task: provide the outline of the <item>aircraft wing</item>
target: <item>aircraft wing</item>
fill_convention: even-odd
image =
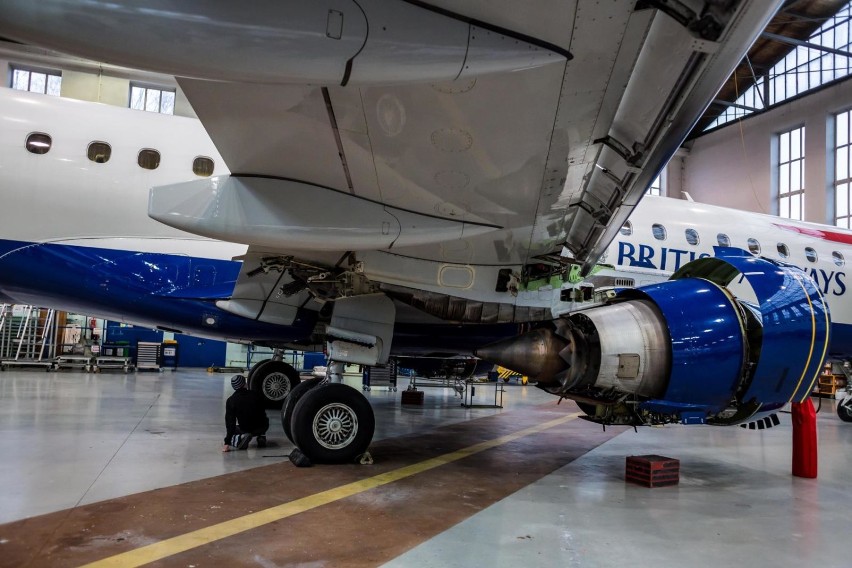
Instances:
[[[178,80],[235,178],[242,177],[232,208],[222,208],[221,186],[192,192],[193,211],[182,210],[170,200],[155,217],[178,227],[209,236],[283,250],[385,250],[407,258],[478,265],[524,265],[565,247],[588,272],[687,133],[774,9],[766,3],[735,2],[729,11],[715,11],[709,3],[688,22],[651,7],[657,2],[540,2],[510,11],[504,3],[438,2],[417,6],[429,25],[433,20],[489,22],[489,27],[472,28],[469,34],[493,34],[492,43],[511,42],[539,54],[523,64],[462,74],[453,80],[417,80],[417,55],[412,52],[412,73],[399,63],[399,83],[389,68],[384,79],[350,77],[347,85],[304,85],[213,81],[186,78]],[[261,206],[266,215],[250,209],[252,202]],[[208,208],[199,214],[197,204],[204,201]],[[361,239],[370,230],[375,238]]]
[[[86,2],[0,0],[0,33],[100,60],[174,74],[232,174],[152,190],[150,216],[182,230],[310,260],[353,252],[355,261],[372,280],[415,288],[454,288],[471,297],[491,289],[500,270],[522,275],[527,267],[565,251],[587,274],[776,8],[780,1],[548,0],[519,3],[513,0],[343,0],[241,3],[193,0],[142,10],[128,0]]]

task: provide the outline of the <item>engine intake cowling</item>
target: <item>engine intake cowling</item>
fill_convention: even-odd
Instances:
[[[799,268],[756,257],[739,249],[716,247],[716,257],[700,259],[686,265],[664,283],[622,291],[607,304],[557,319],[531,332],[478,350],[476,355],[526,374],[549,392],[579,401],[599,421],[632,424],[672,422],[730,424],[745,422],[771,412],[791,400],[802,400],[809,394],[827,352],[830,326],[827,306],[816,284]]]

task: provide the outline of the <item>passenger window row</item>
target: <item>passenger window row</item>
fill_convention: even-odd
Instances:
[[[685,229],[685,237],[688,244],[692,246],[698,245],[700,241],[698,231],[692,228]],[[665,240],[667,237],[667,232],[665,228],[662,224],[656,223],[652,225],[652,234],[656,240]],[[747,243],[748,250],[753,254],[758,255],[762,252],[760,244],[755,238],[748,238]],[[780,258],[785,259],[790,256],[790,251],[788,245],[779,242],[776,246],[776,250]],[[814,263],[818,261],[818,253],[811,247],[805,247],[805,257],[809,262]],[[731,247],[731,241],[727,234],[722,233],[717,234],[717,242],[719,246],[726,247]],[[833,250],[832,257],[834,264],[840,267],[845,265],[845,257],[839,252]],[[621,235],[631,236],[633,232],[632,222],[626,221],[620,230]]]
[[[31,153],[39,155],[45,154],[51,149],[52,139],[48,134],[40,132],[33,132],[26,137],[26,149]],[[111,147],[108,143],[100,141],[93,141],[88,145],[86,155],[90,161],[100,164],[108,162],[111,156]],[[144,147],[137,155],[137,164],[142,168],[148,170],[154,170],[159,167],[161,159],[160,151]],[[203,177],[208,177],[212,175],[214,170],[214,162],[211,158],[204,156],[197,156],[193,161],[192,170],[195,175]]]

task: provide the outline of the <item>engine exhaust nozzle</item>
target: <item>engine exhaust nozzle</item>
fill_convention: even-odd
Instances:
[[[556,382],[555,376],[566,368],[566,362],[560,357],[560,353],[568,344],[566,340],[547,328],[540,328],[519,336],[496,342],[475,350],[474,354],[480,358],[497,364],[527,376],[532,380],[544,384]]]

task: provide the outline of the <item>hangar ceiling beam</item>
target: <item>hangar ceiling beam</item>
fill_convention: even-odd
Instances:
[[[797,46],[799,46],[847,57],[852,57],[852,52],[837,49],[785,36],[768,32],[762,32],[761,36],[772,40]]]

